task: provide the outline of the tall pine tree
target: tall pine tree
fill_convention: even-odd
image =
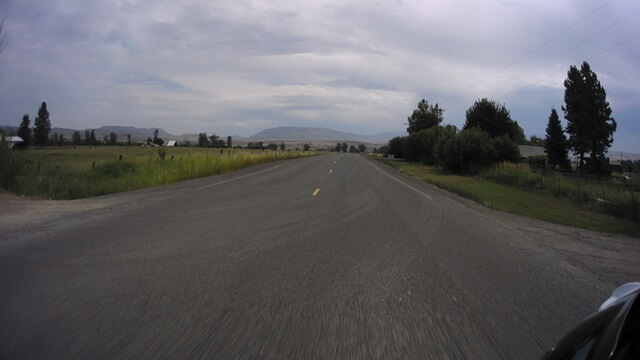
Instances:
[[[587,168],[590,173],[600,173],[605,170],[606,162],[605,153],[613,142],[613,134],[616,129],[616,122],[611,116],[612,111],[606,99],[606,92],[587,62],[583,62],[579,71],[576,66],[571,66],[564,83],[565,91],[563,110],[567,121],[567,132],[569,136],[569,143],[574,152],[579,158],[579,169],[584,172],[585,154],[590,154],[586,162]]]
[[[34,121],[34,140],[35,144],[39,146],[43,146],[47,144],[49,136],[51,129],[51,123],[49,118],[49,114],[46,102],[42,102],[41,106],[38,111],[38,114]]]
[[[29,146],[31,143],[31,135],[30,122],[30,118],[28,114],[24,114],[22,118],[22,120],[18,130],[18,136],[22,138],[24,142],[22,143],[26,146]]]
[[[553,108],[551,112],[546,130],[546,140],[544,144],[545,151],[550,165],[559,167],[563,169],[566,169],[570,167],[570,163],[568,157],[568,142],[563,129],[556,110]]]

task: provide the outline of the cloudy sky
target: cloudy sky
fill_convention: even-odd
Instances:
[[[313,126],[366,134],[404,130],[406,119],[421,98],[445,108],[445,123],[462,126],[466,109],[483,96],[506,104],[527,135],[543,136],[551,107],[560,110],[563,100],[563,82],[569,67],[587,60],[605,88],[618,125],[613,149],[640,153],[640,3],[636,0],[461,0],[439,1],[314,0],[294,1],[241,0],[225,1],[159,0],[0,0],[0,10],[9,44],[0,57],[0,125],[18,125],[24,112],[34,118],[42,100],[48,103],[53,126],[81,129],[112,125],[162,128],[174,134],[201,132],[247,136],[272,126]]]

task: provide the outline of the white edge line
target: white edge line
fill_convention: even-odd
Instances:
[[[383,174],[400,183],[414,191],[418,193],[431,200],[433,200],[433,198],[421,191],[390,175],[380,169],[372,163],[366,160],[362,159],[363,160],[372,166],[377,170]]]
[[[469,210],[486,219],[494,222],[508,229],[519,233],[528,239],[531,239],[531,237],[519,230],[506,224],[501,221],[485,215],[475,209],[470,208],[460,202],[456,201],[460,206]],[[421,191],[420,191],[401,181],[379,169],[379,168],[369,161],[365,160],[369,164],[385,175],[401,183],[411,189],[432,200],[434,200],[431,197]]]
[[[290,163],[289,162],[279,165],[257,172],[230,179],[216,183],[204,186],[197,189],[197,190],[201,190],[219,185],[244,178],[256,175],[267,172],[286,165]]]

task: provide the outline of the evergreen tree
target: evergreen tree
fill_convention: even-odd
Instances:
[[[216,134],[212,134],[214,135],[209,136],[209,140],[210,140],[211,147],[217,147],[219,143],[219,138]]]
[[[34,143],[39,146],[42,146],[46,145],[48,140],[51,129],[51,123],[49,118],[49,114],[46,102],[42,102],[41,106],[38,111],[38,114],[34,121]]]
[[[90,132],[89,130],[85,130],[85,144],[87,145],[91,145],[91,137]]]
[[[412,134],[418,132],[418,131],[428,129],[432,127],[437,126],[443,121],[443,114],[444,110],[440,108],[438,104],[431,105],[423,98],[418,104],[417,108],[413,111],[412,115],[408,117],[408,124],[407,133]]]
[[[97,140],[96,136],[95,131],[93,128],[90,133],[90,137],[89,142],[90,145],[95,145],[97,144]]]
[[[227,138],[226,145],[229,149],[230,148],[232,147],[232,136],[228,136]]]
[[[589,173],[600,173],[606,170],[606,161],[605,153],[613,142],[613,135],[617,126],[615,121],[611,116],[612,111],[606,99],[606,92],[587,62],[583,62],[579,71],[575,65],[570,67],[564,84],[565,90],[563,110],[567,121],[567,132],[569,136],[569,143],[574,153],[579,156],[579,169],[584,172],[585,154],[590,154],[587,163]]]
[[[82,139],[80,131],[74,131],[73,135],[72,136],[72,140],[73,144],[77,146],[77,145],[81,145],[82,141]]]
[[[30,118],[28,114],[24,114],[20,125],[18,131],[18,136],[22,138],[24,141],[23,145],[28,146],[31,144],[31,135],[30,122]]]
[[[208,137],[206,133],[199,133],[198,138],[198,146],[201,147],[208,147],[209,143],[209,141]]]
[[[568,141],[565,135],[556,110],[553,108],[551,112],[546,130],[546,139],[544,143],[545,152],[546,152],[549,164],[553,166],[557,166],[563,169],[568,169],[570,165],[568,157]]]

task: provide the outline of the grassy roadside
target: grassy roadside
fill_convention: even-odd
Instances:
[[[592,211],[582,208],[570,200],[541,195],[536,193],[496,183],[492,181],[477,177],[456,175],[434,167],[415,163],[409,163],[402,161],[378,160],[405,173],[423,180],[443,189],[473,200],[490,208],[553,223],[602,232],[640,237],[640,230],[637,224],[627,220]]]
[[[3,149],[0,153],[0,189],[14,194],[61,200],[84,198],[168,184],[191,179],[225,173],[256,165],[279,160],[310,156],[318,154],[314,152],[288,151],[275,153],[271,151],[235,149],[189,148],[166,148],[131,146],[103,147],[54,148],[36,149],[16,151]]]

